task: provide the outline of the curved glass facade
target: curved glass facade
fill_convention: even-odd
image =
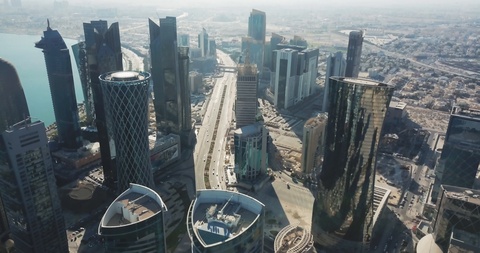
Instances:
[[[192,244],[192,252],[197,253],[263,253],[264,233],[265,206],[257,200],[249,196],[240,193],[220,190],[202,190],[197,192],[197,196],[190,206],[187,216],[187,228]]]
[[[117,168],[117,191],[122,192],[129,187],[129,183],[137,183],[149,187],[153,187],[153,175],[151,169],[148,136],[148,90],[150,74],[146,72],[121,71],[107,73],[100,76],[101,85],[106,108],[108,128],[112,130],[113,137],[115,141]]]
[[[314,204],[312,226],[312,232],[315,242],[330,252],[361,252],[368,244],[372,233],[373,221],[373,204],[375,173],[376,153],[385,115],[393,92],[393,87],[380,83],[364,79],[343,78],[333,77],[330,83],[330,95],[324,158],[322,169],[318,177],[319,189]]]
[[[164,218],[163,214],[167,209],[159,195],[149,188],[136,184],[130,184],[130,188],[121,194],[109,207],[102,218],[99,227],[98,232],[105,240],[104,246],[106,252],[113,253],[120,252],[124,253],[129,252],[151,252],[162,253],[166,252],[165,234],[164,227]]]

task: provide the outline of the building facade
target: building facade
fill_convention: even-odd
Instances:
[[[350,77],[357,78],[360,70],[360,64],[362,48],[364,37],[364,31],[351,31],[349,35],[349,40],[348,45],[346,62],[345,77]]]
[[[245,64],[239,64],[237,68],[236,97],[235,110],[236,128],[239,128],[255,123],[257,111],[257,98],[258,76],[257,69],[255,65]]]
[[[432,227],[435,241],[441,248],[445,252],[480,252],[480,243],[479,239],[480,231],[480,191],[466,188],[446,185],[442,185],[440,194],[438,198],[436,210],[432,223]],[[449,251],[454,248],[458,251]]]
[[[252,37],[242,37],[241,42],[241,47],[243,58],[240,62],[248,64],[254,64],[256,65],[259,70],[260,68],[258,67],[263,65],[264,55],[264,45],[262,41],[253,39]]]
[[[83,144],[79,122],[77,103],[75,94],[72,70],[69,51],[63,39],[57,30],[52,30],[48,22],[48,27],[40,41],[35,43],[35,47],[42,49],[44,54],[53,106],[58,133],[58,138],[59,142],[63,148],[73,150],[80,148]]]
[[[117,167],[117,192],[123,192],[128,188],[130,183],[134,183],[143,185],[147,187],[154,187],[153,176],[151,168],[148,134],[148,107],[150,74],[146,72],[121,71],[105,73],[99,76],[105,103],[108,127],[112,130],[113,139],[115,140]]]
[[[172,133],[180,135],[183,143],[186,143],[192,126],[191,119],[190,90],[188,83],[189,64],[188,47],[177,47],[177,40],[176,17],[167,17],[160,19],[160,25],[156,24],[149,19],[150,39],[151,69],[152,74],[154,97],[154,104],[156,116],[157,131],[166,134]]]
[[[236,178],[240,181],[245,180],[253,180],[262,174],[266,174],[268,164],[267,149],[267,144],[268,130],[260,123],[256,123],[256,124],[245,126],[234,131],[234,143],[235,153],[234,157]]]
[[[327,64],[325,80],[324,85],[324,96],[322,109],[324,112],[328,112],[329,89],[330,77],[337,76],[344,76],[345,72],[346,62],[341,51],[338,52],[333,55],[331,53],[327,59]]]
[[[393,87],[367,79],[332,77],[329,87],[332,95],[330,96],[325,146],[324,158],[321,172],[317,178],[319,187],[317,196],[314,202],[312,220],[312,232],[315,242],[328,252],[361,252],[368,248],[372,233],[374,212],[373,205],[376,157],[378,145],[385,115],[393,92]]]
[[[189,74],[189,79],[190,89],[192,93],[201,93],[202,90],[203,92],[203,76],[201,73],[194,71],[190,71]]]
[[[106,211],[100,222],[98,229],[98,233],[105,240],[104,244],[105,252],[121,252],[126,253],[143,252],[166,253],[166,238],[164,224],[164,213],[168,211],[161,197],[153,190],[147,187],[137,184],[131,183],[129,187],[115,199]]]
[[[305,174],[310,174],[314,172],[319,170],[321,165],[324,151],[325,133],[327,121],[328,117],[326,113],[321,113],[316,116],[309,119],[305,122],[303,130],[302,161],[301,159],[302,172]]]
[[[0,108],[3,108],[0,111],[0,133],[7,129],[7,127],[23,120],[30,115],[25,95],[15,68],[14,66],[5,60],[0,58]],[[8,222],[1,199],[1,193],[0,196],[0,240],[4,239],[8,232]],[[2,143],[3,143],[1,133],[0,136],[0,164],[6,164],[8,160],[7,157],[6,150]]]
[[[201,57],[206,57],[210,54],[209,51],[209,37],[207,32],[205,28],[202,28],[202,32],[198,34],[198,46],[201,50]]]
[[[445,137],[445,141],[441,155],[435,168],[435,179],[432,191],[432,203],[436,201],[441,190],[440,186],[443,184],[461,187],[472,188],[474,184],[475,179],[480,163],[480,111],[471,109],[463,109],[455,105],[451,112],[450,118]]]
[[[274,90],[274,104],[277,108],[282,109],[286,109],[294,104],[295,97],[294,92],[296,81],[296,74],[298,59],[298,51],[290,49],[283,49],[281,50],[274,50],[273,54],[273,58],[275,62],[275,66],[272,70],[272,79]]]
[[[98,136],[98,140],[100,144],[100,150],[104,175],[104,183],[108,186],[114,189],[116,178],[114,143],[110,129],[108,129],[106,119],[105,105],[99,78],[100,74],[115,71],[122,71],[123,69],[121,46],[118,23],[116,22],[109,27],[107,21],[99,20],[83,24],[85,41],[72,46],[82,84],[82,88],[85,100],[85,107],[87,119],[87,124],[95,126]]]
[[[190,38],[189,34],[179,34],[178,37],[178,46],[181,47],[190,47]]]
[[[69,253],[67,242],[66,229],[56,185],[53,169],[53,163],[51,158],[44,123],[39,121],[33,122],[28,118],[23,121],[9,127],[2,133],[4,150],[6,150],[6,163],[0,164],[0,191],[9,224],[11,236],[14,241],[16,252],[30,252],[34,253],[53,252]]]
[[[265,207],[261,202],[247,195],[236,192],[220,190],[199,190],[190,206],[187,215],[187,231],[192,243],[192,252],[195,253],[263,253],[264,239]]]
[[[251,10],[248,22],[248,36],[256,40],[261,41],[265,44],[266,30],[266,13],[262,11],[254,9]]]

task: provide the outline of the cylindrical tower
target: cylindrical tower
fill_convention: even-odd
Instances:
[[[115,143],[117,166],[117,190],[119,193],[128,189],[130,183],[134,183],[146,186],[151,188],[154,186],[149,155],[148,128],[148,90],[150,74],[146,72],[122,71],[111,72],[100,75],[100,78],[106,112],[108,128],[112,130],[112,137]]]
[[[321,171],[317,179],[319,186],[313,209],[312,226],[312,232],[315,242],[328,252],[369,252],[369,244],[374,226],[373,213],[373,203],[375,175],[376,154],[384,119],[393,91],[392,86],[372,80],[355,78],[331,77],[330,82],[330,92],[324,159]]]

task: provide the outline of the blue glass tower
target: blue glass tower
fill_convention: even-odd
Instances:
[[[77,103],[75,95],[74,85],[69,51],[63,39],[57,30],[52,30],[48,22],[48,27],[40,41],[35,44],[35,47],[43,49],[49,82],[54,111],[57,126],[59,142],[63,148],[75,150],[82,146],[82,141],[79,123]]]

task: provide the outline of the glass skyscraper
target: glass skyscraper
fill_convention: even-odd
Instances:
[[[102,236],[105,240],[104,244],[105,252],[139,252],[162,253],[166,253],[166,239],[164,225],[164,213],[168,210],[161,198],[153,189],[137,184],[130,184],[128,188],[114,200],[105,213],[100,222],[98,229],[98,234]]]
[[[153,176],[151,168],[148,135],[148,104],[149,94],[148,94],[150,74],[145,72],[121,71],[117,72],[111,72],[103,74],[99,77],[105,102],[108,127],[111,129],[116,148],[117,172],[117,192],[123,192],[128,188],[130,183],[134,183],[149,187],[154,187]]]
[[[445,140],[442,152],[435,169],[435,180],[432,192],[432,201],[436,203],[440,190],[441,184],[469,188],[473,187],[475,178],[480,164],[480,110],[464,109],[455,105],[452,110],[449,123],[445,137]]]
[[[234,158],[236,176],[238,180],[253,180],[262,175],[266,174],[268,165],[267,150],[267,139],[268,133],[266,128],[260,123],[256,123],[254,124],[242,127],[235,130],[234,134],[235,160]]]
[[[189,64],[188,47],[177,47],[177,40],[176,17],[167,17],[160,19],[160,25],[155,24],[152,20],[149,19],[150,41],[151,68],[154,96],[154,103],[156,118],[157,130],[165,134],[173,133],[181,135],[182,143],[185,143],[191,129],[190,90],[188,83]]]
[[[0,133],[7,129],[7,127],[23,120],[30,115],[25,95],[18,76],[15,67],[5,60],[0,58],[0,108],[3,108],[0,111]],[[7,233],[8,227],[8,223],[0,196],[0,241]],[[1,133],[0,135],[0,164],[6,164],[8,160],[5,148],[2,143],[3,143]]]
[[[314,202],[312,220],[312,232],[315,242],[328,252],[361,252],[367,248],[372,234],[374,205],[373,204],[376,158],[377,150],[384,119],[393,91],[393,87],[386,84],[364,79],[332,77],[330,81],[330,97],[325,145],[324,160],[321,171],[317,179],[319,186],[318,193]]]
[[[348,45],[346,62],[345,77],[350,77],[357,78],[360,70],[360,64],[362,48],[364,37],[364,31],[351,31],[349,35],[349,40]]]
[[[74,85],[69,51],[63,39],[57,30],[52,30],[48,22],[48,27],[40,41],[35,44],[35,47],[43,49],[49,82],[54,111],[58,133],[59,142],[63,148],[74,150],[80,148],[83,144],[80,130],[77,103],[75,95]]]
[[[6,162],[0,163],[0,191],[9,224],[11,236],[14,241],[16,252],[42,253],[49,252],[68,253],[68,247],[64,220],[58,195],[53,170],[53,163],[51,158],[44,123],[39,121],[31,122],[29,118],[9,127],[2,133],[4,150],[6,150]]]
[[[262,11],[254,9],[252,9],[252,10],[249,17],[248,24],[248,36],[256,40],[260,41],[264,44],[265,43],[266,29],[266,13]]]
[[[72,46],[80,76],[85,100],[85,107],[87,118],[87,124],[93,124],[97,130],[101,153],[105,184],[110,187],[115,188],[116,174],[114,156],[114,143],[111,136],[111,131],[107,126],[104,101],[99,79],[99,75],[107,72],[123,70],[121,47],[118,22],[114,22],[109,28],[107,21],[99,20],[83,24],[85,41]]]

